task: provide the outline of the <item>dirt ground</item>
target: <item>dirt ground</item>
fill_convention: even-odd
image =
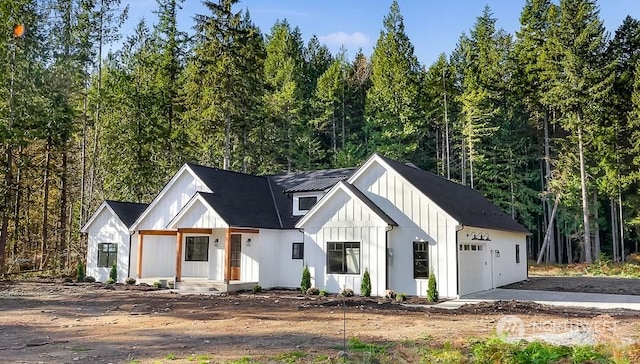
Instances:
[[[596,328],[599,340],[637,342],[640,338],[640,313],[622,310],[598,311],[585,309],[557,308],[530,303],[510,302],[483,303],[454,310],[437,309],[432,306],[408,307],[385,299],[351,297],[346,300],[344,312],[342,297],[303,297],[294,292],[270,291],[223,296],[203,295],[180,295],[164,290],[155,291],[137,287],[88,284],[74,285],[43,281],[39,282],[0,282],[0,362],[5,363],[152,363],[203,362],[224,362],[248,356],[254,358],[274,358],[279,354],[298,352],[306,353],[307,357],[299,362],[308,362],[310,358],[335,357],[342,346],[344,337],[391,345],[393,362],[416,362],[415,352],[404,352],[402,343],[420,340],[436,343],[448,342],[464,347],[474,338],[485,338],[495,335],[505,317],[521,320],[528,329],[549,330],[584,328]],[[346,336],[343,330],[346,321]]]
[[[559,277],[540,276],[536,277],[530,277],[529,281],[516,283],[501,287],[506,288],[532,290],[560,291],[567,292],[600,293],[607,294],[640,295],[640,279],[626,278],[602,277]]]

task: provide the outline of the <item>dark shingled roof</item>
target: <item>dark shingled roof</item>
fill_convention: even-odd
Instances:
[[[378,206],[372,201],[361,191],[351,184],[344,182],[340,182],[360,199],[360,200],[389,225],[394,226],[398,226],[398,224]]]
[[[105,201],[123,223],[129,228],[134,224],[137,219],[143,212],[148,206],[148,204],[127,202],[114,201],[110,200]]]
[[[434,174],[393,160],[379,155],[389,165],[409,182],[461,224],[474,227],[528,233],[529,231],[505,213],[497,206],[487,199],[478,191],[443,178]]]
[[[339,182],[347,178],[348,177],[328,177],[324,178],[313,179],[305,182],[298,185],[288,189],[284,192],[290,193],[301,192],[324,191],[329,189]]]
[[[274,204],[273,192],[269,180],[262,176],[255,176],[221,169],[188,164],[192,171],[211,189],[212,193],[200,193],[207,202],[230,226],[239,227],[270,228],[279,229],[284,227],[279,216],[280,204]],[[278,209],[273,207],[278,205]]]

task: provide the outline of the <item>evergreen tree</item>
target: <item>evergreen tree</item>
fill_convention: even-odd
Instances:
[[[367,147],[371,150],[376,150],[391,158],[402,159],[412,158],[418,151],[420,142],[424,134],[424,124],[418,101],[420,97],[419,76],[420,67],[414,52],[414,48],[405,32],[404,21],[397,1],[394,0],[383,22],[384,28],[380,32],[371,60],[371,86],[367,93],[366,110]],[[422,161],[415,161],[422,165]]]

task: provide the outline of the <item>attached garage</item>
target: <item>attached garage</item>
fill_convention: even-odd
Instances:
[[[490,281],[490,272],[491,270],[488,251],[486,244],[472,243],[460,243],[458,247],[459,261],[459,267],[460,285],[459,294],[463,295],[493,288]]]

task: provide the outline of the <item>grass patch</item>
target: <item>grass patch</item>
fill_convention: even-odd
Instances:
[[[387,351],[388,345],[382,345],[373,343],[369,343],[363,342],[356,338],[349,338],[348,345],[349,351],[354,352],[364,352],[374,354],[385,354]]]
[[[301,359],[306,357],[307,355],[306,353],[297,351],[295,352],[279,354],[275,359],[280,363],[295,363],[299,361]]]
[[[441,348],[430,349],[426,349],[424,355],[423,353],[421,363],[443,363],[441,364],[466,363],[466,355],[458,348],[453,347],[450,342],[445,342]]]
[[[250,364],[257,363],[259,362],[255,361],[249,357],[245,356],[237,360],[227,362],[227,364]]]
[[[176,354],[170,353],[166,355],[165,359],[170,360],[176,360],[177,358]]]
[[[565,264],[543,264],[537,265],[531,261],[529,268],[529,274],[537,276],[596,276],[609,277],[632,278],[640,278],[640,264],[636,263],[635,257],[632,262],[619,263],[613,262],[604,256],[590,264],[583,263]]]
[[[208,355],[193,355],[189,356],[187,360],[190,361],[196,361],[200,364],[206,364],[210,363],[211,359]]]

